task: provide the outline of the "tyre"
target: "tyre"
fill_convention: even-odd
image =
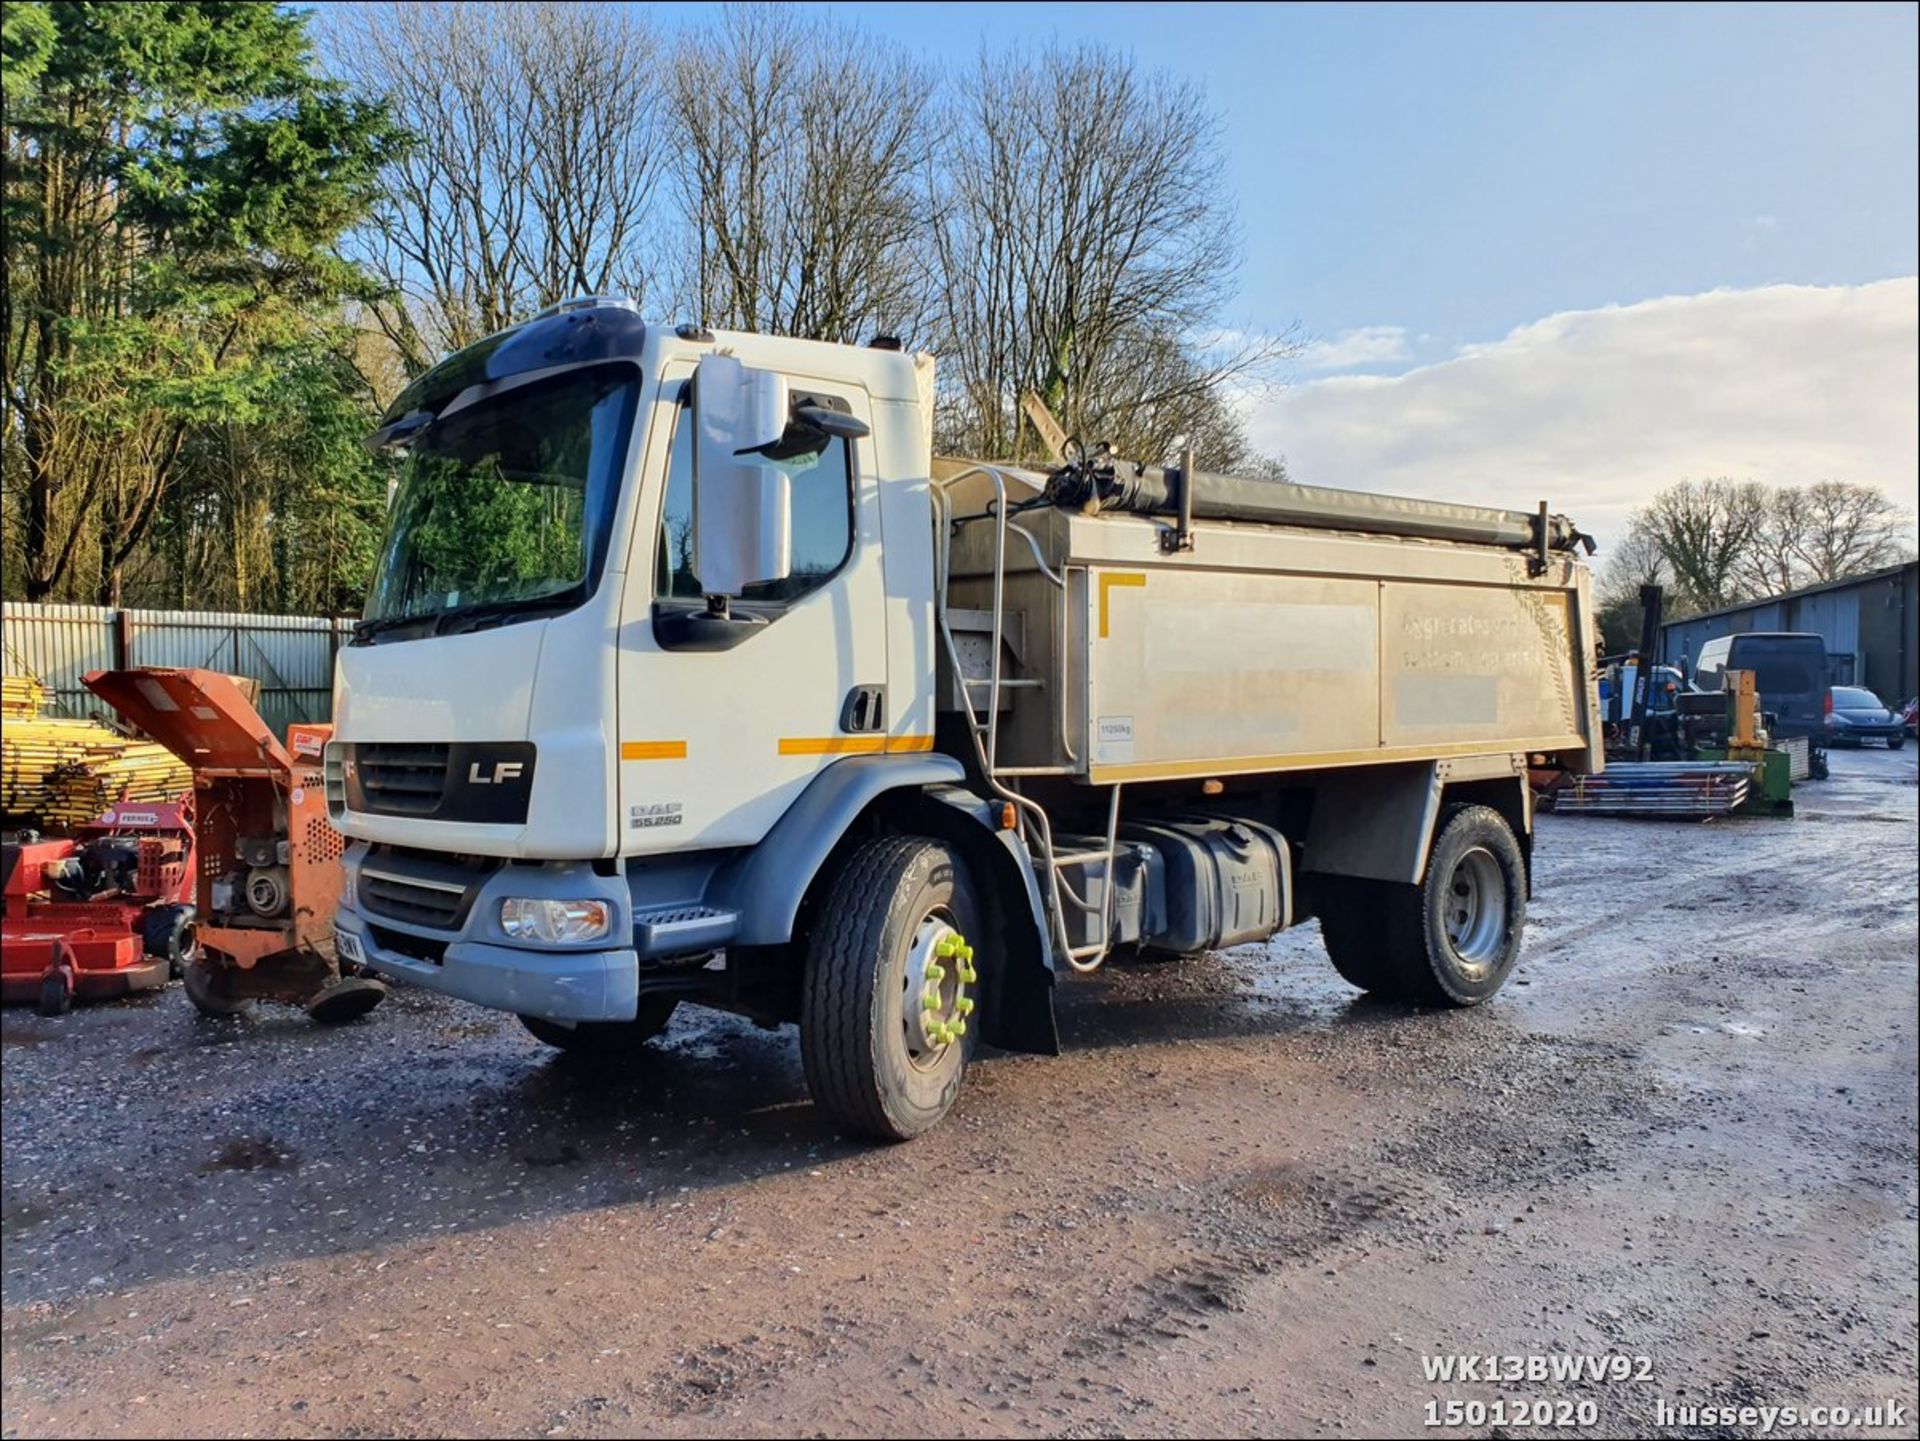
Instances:
[[[1418,885],[1348,880],[1338,887],[1339,897],[1321,919],[1329,953],[1341,975],[1357,986],[1381,997],[1418,1004],[1463,1007],[1480,1004],[1498,992],[1518,960],[1524,923],[1526,889],[1525,860],[1517,841],[1500,813],[1483,806],[1451,806],[1442,813],[1431,846],[1425,875]]]
[[[198,955],[196,909],[191,905],[177,904],[150,908],[142,917],[143,948],[148,955],[168,959],[170,978],[181,977],[188,963]]]
[[[1904,744],[1904,737],[1900,736],[1895,736],[1888,739],[1886,743],[1889,750],[1900,750]]]
[[[675,998],[643,994],[639,999],[636,1018],[629,1022],[584,1022],[572,1026],[538,1017],[522,1015],[518,1017],[527,1031],[542,1042],[570,1054],[590,1059],[617,1059],[660,1034],[666,1027],[678,1004]]]
[[[1349,878],[1316,877],[1317,906],[1324,945],[1337,972],[1357,989],[1376,994],[1388,994],[1396,988],[1396,973],[1390,961],[1384,911],[1391,907],[1390,885]]]
[[[882,1141],[904,1141],[927,1131],[947,1113],[959,1092],[972,1042],[967,1027],[978,979],[973,952],[983,918],[962,859],[946,845],[922,837],[896,836],[866,840],[846,855],[829,881],[809,936],[801,1003],[799,1046],[812,1099],[839,1127]]]
[[[251,998],[234,995],[228,967],[214,963],[204,953],[198,954],[182,968],[183,986],[190,1001],[201,1014],[213,1019],[226,1019],[236,1017],[247,1011],[252,1003]]]
[[[54,967],[44,975],[37,995],[36,1008],[38,1014],[47,1017],[59,1016],[71,1010],[74,999],[72,976],[64,967]]]

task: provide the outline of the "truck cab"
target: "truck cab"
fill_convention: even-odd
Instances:
[[[771,1025],[796,1022],[815,1100],[850,1130],[900,1140],[933,1125],[952,1103],[973,1042],[1050,1052],[1055,975],[1095,967],[1118,947],[1195,950],[1257,938],[1312,914],[1320,897],[1403,917],[1391,935],[1357,919],[1329,923],[1336,963],[1365,989],[1470,1005],[1496,992],[1516,957],[1531,826],[1523,774],[1531,749],[1599,764],[1584,574],[1560,519],[1427,504],[1394,535],[1348,544],[1335,532],[1194,523],[1191,458],[1178,525],[1116,500],[1070,507],[1048,477],[932,458],[933,360],[902,351],[648,324],[627,304],[588,297],[449,356],[399,396],[370,443],[401,455],[386,539],[364,618],[339,656],[325,786],[333,823],[351,840],[335,940],[344,957],[387,976],[518,1014],[537,1037],[568,1050],[615,1054],[656,1034],[682,1001],[720,1007]],[[1235,603],[1274,643],[1239,649],[1223,634],[1193,654],[1257,705],[1194,707],[1193,670],[1120,716],[1092,713],[1089,686],[1109,697],[1147,683],[1145,617],[1227,617]],[[1383,527],[1333,493],[1283,486],[1308,525]],[[1259,718],[1324,676],[1313,736]],[[1114,494],[1115,472],[1084,463],[1073,474]],[[1164,606],[1133,609],[1151,574]],[[1245,569],[1272,573],[1235,601]]]

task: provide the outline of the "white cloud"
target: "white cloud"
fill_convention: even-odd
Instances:
[[[1397,326],[1380,325],[1363,327],[1347,331],[1334,340],[1315,340],[1304,346],[1298,358],[1298,363],[1308,369],[1323,371],[1343,370],[1365,365],[1388,364],[1404,360],[1408,357],[1405,328]]]
[[[1597,310],[1560,313],[1516,329],[1500,341],[1462,347],[1453,359],[1393,376],[1335,376],[1314,380],[1259,401],[1248,409],[1249,435],[1266,452],[1285,455],[1293,479],[1314,483],[1532,509],[1543,498],[1606,542],[1622,533],[1628,512],[1676,480],[1720,475],[1785,484],[1832,478],[1878,485],[1911,512],[1920,481],[1920,284],[1911,277],[1857,286],[1776,286],[1660,299]]]

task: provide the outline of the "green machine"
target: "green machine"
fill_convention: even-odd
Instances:
[[[1791,758],[1787,751],[1770,746],[1759,722],[1758,698],[1753,671],[1742,670],[1725,672],[1725,741],[1696,743],[1692,753],[1696,760],[1716,762],[1725,761],[1750,763],[1754,768],[1754,780],[1736,814],[1783,817],[1793,816]]]

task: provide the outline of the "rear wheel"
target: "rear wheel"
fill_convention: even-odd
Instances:
[[[1392,906],[1391,887],[1386,883],[1347,878],[1317,878],[1317,905],[1323,941],[1337,973],[1360,990],[1384,994],[1395,989],[1395,970],[1389,958],[1389,946],[1385,912]]]
[[[196,909],[189,905],[176,904],[151,908],[142,916],[141,925],[144,951],[149,955],[168,959],[170,978],[181,977],[186,967],[198,955]]]
[[[251,998],[234,994],[230,969],[209,959],[204,952],[199,952],[182,969],[183,986],[190,1001],[203,1015],[216,1019],[227,1019],[243,1014],[252,1004]]]
[[[542,1042],[571,1054],[593,1059],[613,1059],[629,1053],[664,1031],[677,1007],[677,999],[645,994],[639,1000],[636,1019],[626,1022],[584,1022],[572,1025],[522,1014],[519,1019],[527,1031]]]
[[[968,1017],[974,1011],[977,980],[973,947],[981,917],[963,861],[944,844],[921,837],[885,837],[863,842],[848,855],[831,879],[810,937],[800,1016],[801,1053],[810,1090],[817,1105],[845,1129],[880,1140],[906,1140],[931,1128],[947,1113],[959,1091],[970,1049]]]
[[[1432,1005],[1470,1007],[1491,998],[1504,983],[1518,959],[1524,922],[1526,886],[1524,857],[1507,823],[1496,811],[1484,806],[1453,806],[1443,812],[1432,843],[1425,875],[1418,886],[1369,881],[1346,881],[1333,888],[1333,903],[1322,917],[1322,932],[1337,970],[1354,985],[1385,998]]]

